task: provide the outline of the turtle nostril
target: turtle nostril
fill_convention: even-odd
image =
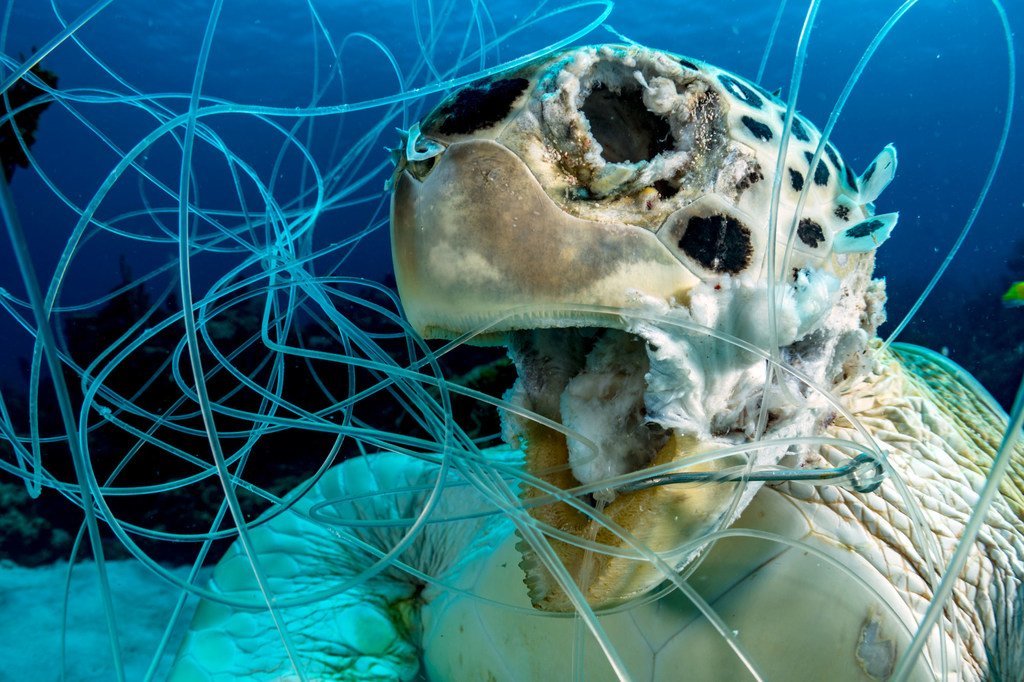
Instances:
[[[438,156],[434,156],[421,160],[410,161],[407,166],[411,174],[418,180],[423,181],[434,168],[440,157]]]

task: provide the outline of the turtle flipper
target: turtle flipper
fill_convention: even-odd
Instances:
[[[373,572],[379,554],[390,550],[402,540],[434,487],[439,470],[438,466],[398,454],[380,454],[349,460],[331,470],[288,511],[251,530],[251,536],[287,634],[280,634],[260,592],[249,561],[239,543],[232,545],[215,569],[210,588],[233,602],[252,603],[250,609],[203,600],[197,609],[170,676],[173,682],[245,680],[408,680],[419,671],[418,596],[422,583],[390,562],[381,570]],[[480,525],[469,521],[426,525],[408,548],[395,557],[413,570],[440,576]],[[472,495],[459,488],[442,493],[435,512],[449,516]],[[395,525],[352,525],[352,521],[396,519]],[[286,635],[295,659],[290,660],[284,641]]]

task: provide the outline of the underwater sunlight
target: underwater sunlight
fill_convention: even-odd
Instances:
[[[837,3],[737,0],[693,3],[476,0],[251,0],[5,0],[0,39],[0,209],[3,225],[0,259],[0,599],[12,679],[121,680],[942,680],[1024,679],[1024,313],[1024,237],[1014,19],[999,0]]]

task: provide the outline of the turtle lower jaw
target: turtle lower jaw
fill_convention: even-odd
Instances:
[[[679,552],[681,545],[723,523],[735,497],[735,485],[668,485],[630,492],[600,486],[604,480],[657,465],[670,464],[713,449],[721,444],[649,422],[645,407],[646,378],[649,368],[644,340],[614,329],[548,329],[513,332],[508,345],[520,375],[508,398],[512,402],[566,428],[570,435],[527,417],[505,413],[503,422],[507,441],[524,451],[526,472],[543,483],[523,486],[521,496],[536,520],[564,570],[593,608],[613,606],[649,590],[664,580],[664,567],[675,570],[698,554],[701,548]],[[564,585],[521,532],[519,545],[526,584],[534,607],[550,611],[571,611],[574,607]],[[551,500],[552,489],[569,490],[585,485],[593,492],[576,495],[575,502]],[[736,458],[726,458],[687,468],[691,471],[714,471],[740,463]],[[552,535],[551,529],[608,549],[587,549]],[[640,547],[658,554],[666,561],[660,567],[639,552]],[[609,522],[594,520],[602,514]]]

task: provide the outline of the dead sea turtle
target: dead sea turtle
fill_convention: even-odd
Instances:
[[[884,285],[871,277],[875,251],[896,225],[896,213],[876,215],[873,203],[895,174],[896,152],[887,146],[862,174],[855,174],[813,125],[753,83],[704,63],[636,46],[596,46],[566,51],[461,88],[408,133],[396,155],[392,223],[395,272],[408,319],[423,336],[507,345],[519,377],[502,405],[506,447],[481,452],[456,441],[445,452],[381,453],[337,465],[287,512],[251,532],[276,612],[269,613],[249,559],[236,543],[217,566],[212,587],[227,603],[201,602],[171,679],[439,679],[466,680],[616,679],[886,679],[910,641],[975,503],[1007,418],[968,374],[937,354],[906,345],[884,350],[874,333],[884,318]],[[942,618],[910,678],[1017,679],[1024,673],[1024,455],[1019,451]]]

